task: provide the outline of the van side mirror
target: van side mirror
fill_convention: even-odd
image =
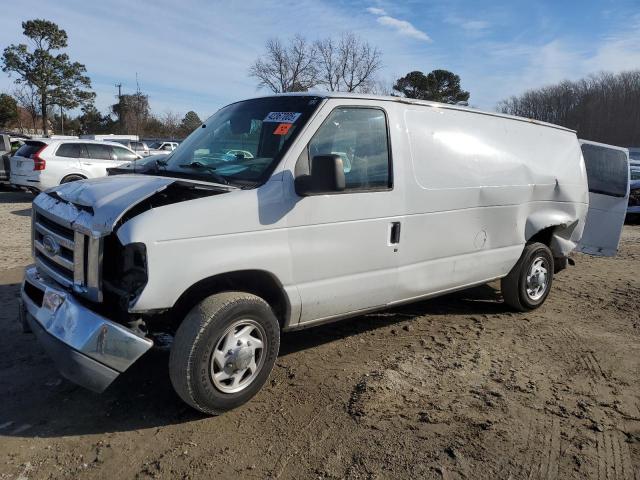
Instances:
[[[302,175],[296,178],[294,183],[296,193],[301,196],[306,196],[345,191],[345,177],[342,157],[338,155],[319,155],[312,158],[309,175]]]

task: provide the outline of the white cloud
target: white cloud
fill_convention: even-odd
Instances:
[[[467,21],[463,21],[460,25],[463,29],[473,31],[480,31],[488,29],[490,26],[489,22],[484,21],[480,20],[469,20]]]
[[[464,30],[471,33],[478,33],[483,32],[490,28],[491,25],[488,21],[475,19],[468,19],[453,15],[449,15],[445,17],[445,22],[463,29]]]
[[[367,11],[368,12],[374,15],[381,15],[379,16],[385,15],[387,14],[385,10],[380,8],[372,7],[370,7],[366,9]]]
[[[423,31],[416,28],[409,22],[385,15],[377,18],[379,24],[390,27],[396,30],[401,35],[428,42],[432,41],[430,37]]]
[[[377,21],[380,24],[391,28],[401,35],[410,37],[422,41],[431,42],[432,40],[425,32],[420,30],[413,26],[410,22],[389,16],[385,10],[377,7],[370,7],[365,10],[372,14],[378,16]]]

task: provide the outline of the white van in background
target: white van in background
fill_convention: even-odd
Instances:
[[[16,152],[10,159],[10,183],[16,186],[25,188],[35,192],[43,191],[61,184],[84,179],[101,177],[107,175],[107,168],[114,167],[137,160],[141,157],[122,145],[111,142],[84,140],[62,140],[51,138],[28,139]]]
[[[501,279],[505,305],[520,312],[540,307],[551,291],[554,273],[565,267],[567,256],[584,240],[583,250],[602,255],[614,255],[623,225],[616,206],[626,198],[621,189],[595,186],[628,181],[628,166],[621,162],[586,164],[574,131],[552,125],[457,106],[400,98],[362,95],[297,93],[257,98],[234,103],[219,110],[167,157],[150,163],[141,175],[121,175],[64,185],[39,195],[33,202],[35,266],[27,269],[21,295],[24,321],[36,334],[67,378],[100,392],[150,348],[159,332],[173,336],[169,365],[170,378],[181,399],[200,411],[216,415],[248,401],[265,383],[277,357],[281,331],[300,329]]]

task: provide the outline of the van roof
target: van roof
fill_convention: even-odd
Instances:
[[[561,126],[541,121],[495,112],[491,112],[468,107],[431,101],[414,99],[402,97],[374,95],[361,93],[333,92],[317,91],[309,91],[307,92],[294,92],[265,95],[252,98],[259,98],[279,96],[310,96],[324,98],[364,99],[369,100],[386,101],[406,104],[428,106],[426,107],[463,111],[480,115],[485,115],[503,118],[530,123],[546,127],[562,130],[573,133],[577,131]]]

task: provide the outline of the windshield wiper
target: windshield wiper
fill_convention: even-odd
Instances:
[[[156,159],[154,163],[155,169],[156,171],[160,171],[160,169],[165,170],[166,170],[167,164],[168,164],[168,160],[166,159]]]
[[[207,170],[211,176],[215,179],[216,182],[228,185],[230,184],[226,178],[219,174],[215,172],[216,168],[209,166],[197,161],[194,161],[189,163],[177,165],[182,168],[187,168],[200,169]]]

